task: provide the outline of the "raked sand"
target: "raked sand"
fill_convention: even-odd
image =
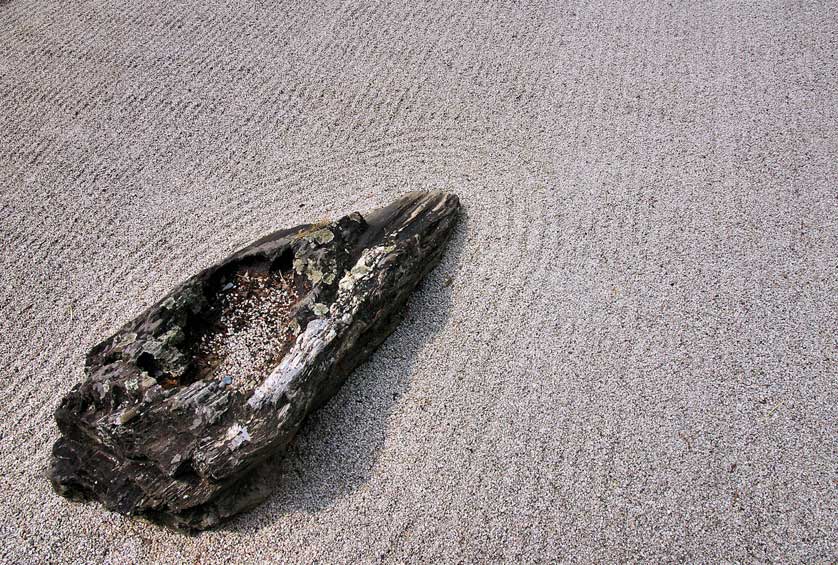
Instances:
[[[0,407],[0,562],[168,563],[545,562],[835,562],[838,557],[838,22],[831,2],[543,2],[257,2],[47,2],[0,0]],[[408,190],[450,189],[461,197],[466,212],[444,259],[413,297],[403,324],[305,429],[276,473],[276,492],[265,504],[216,531],[187,537],[53,495],[43,473],[57,432],[51,415],[61,396],[81,379],[84,352],[194,272],[276,228],[383,205]]]

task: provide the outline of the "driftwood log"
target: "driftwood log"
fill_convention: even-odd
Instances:
[[[351,372],[390,334],[411,291],[439,259],[459,212],[457,196],[441,193],[412,193],[387,206],[362,216],[356,212],[333,222],[301,226],[273,233],[185,281],[152,307],[89,352],[85,366],[86,379],[64,397],[55,414],[61,437],[54,445],[49,477],[57,493],[72,499],[95,499],[113,511],[144,518],[181,530],[205,529],[260,502],[267,494],[258,479],[258,469],[267,458],[281,455],[309,413],[331,398]]]

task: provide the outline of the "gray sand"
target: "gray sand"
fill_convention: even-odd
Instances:
[[[838,23],[834,4],[778,2],[519,4],[324,1],[241,3],[110,1],[54,3],[0,0],[0,228],[0,366],[2,370],[0,541],[3,562],[234,563],[270,559],[285,563],[539,561],[835,562],[838,558],[838,142]],[[451,189],[461,196],[467,213],[443,262],[413,297],[404,324],[309,425],[276,473],[277,491],[266,504],[219,530],[189,538],[53,495],[43,474],[56,430],[51,415],[61,395],[81,379],[84,352],[186,277],[272,229],[386,204],[400,193],[425,189]]]

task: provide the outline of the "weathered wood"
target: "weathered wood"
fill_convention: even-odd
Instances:
[[[97,499],[109,509],[186,530],[209,528],[228,516],[258,504],[266,494],[255,472],[266,458],[282,453],[309,413],[331,398],[351,371],[392,332],[410,292],[439,259],[460,210],[457,196],[440,193],[413,193],[362,217],[358,212],[331,223],[301,226],[273,233],[187,280],[110,338],[93,348],[86,359],[87,380],[71,389],[55,413],[62,437],[55,443],[49,475],[56,492],[72,499]],[[269,344],[252,354],[253,343]]]

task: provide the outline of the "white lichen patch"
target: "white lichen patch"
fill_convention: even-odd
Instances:
[[[367,266],[364,262],[364,257],[362,257],[354,267],[350,271],[352,275],[356,278],[360,278],[367,274],[371,272],[371,268]]]
[[[250,440],[250,436],[246,427],[242,427],[239,423],[234,423],[228,430],[225,436],[225,440],[228,440],[230,449],[236,449],[246,442]]]
[[[376,246],[365,250],[350,271],[346,271],[344,275],[338,284],[339,290],[344,293],[350,292],[358,281],[364,279],[372,272],[373,268],[371,265],[375,265],[380,258],[395,249],[395,246]]]
[[[319,283],[323,278],[323,273],[315,268],[307,269],[307,275],[313,284]]]
[[[306,270],[307,260],[303,258],[295,258],[293,261],[293,267],[296,273],[296,274],[300,275],[304,274],[305,270]]]
[[[351,272],[347,271],[344,276],[339,282],[339,289],[342,291],[350,291],[354,286],[355,282],[355,278]]]
[[[326,304],[320,303],[315,303],[312,308],[313,313],[317,316],[324,316],[329,313],[329,308]]]

